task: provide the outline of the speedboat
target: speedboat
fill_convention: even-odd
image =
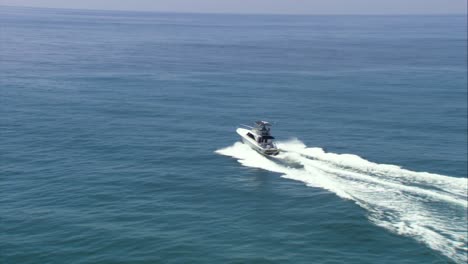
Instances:
[[[274,137],[270,133],[271,124],[265,121],[255,121],[255,127],[243,125],[249,129],[243,128],[239,128],[235,131],[241,136],[242,143],[249,145],[251,148],[264,155],[273,156],[278,154],[279,150],[274,142]]]

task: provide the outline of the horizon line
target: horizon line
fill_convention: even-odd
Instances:
[[[359,13],[292,13],[266,13],[245,12],[241,13],[231,12],[200,12],[160,10],[139,10],[135,9],[131,10],[115,9],[106,9],[84,8],[75,8],[53,7],[26,6],[4,5],[0,5],[0,7],[14,8],[37,9],[69,10],[84,11],[118,12],[127,12],[150,13],[182,14],[219,15],[263,15],[286,16],[449,16],[453,15],[454,16],[468,16],[468,13]]]

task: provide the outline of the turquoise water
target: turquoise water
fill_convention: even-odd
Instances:
[[[178,14],[35,9],[0,7],[0,150],[0,263],[464,263],[467,258],[467,39],[466,16],[295,16]],[[238,142],[237,125],[263,119],[274,122],[273,133],[284,151],[275,159],[265,159]]]

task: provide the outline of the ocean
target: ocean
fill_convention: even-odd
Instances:
[[[467,263],[467,21],[465,15],[415,16],[319,16],[200,14],[20,8],[1,6],[0,15],[0,263],[27,263]],[[240,143],[235,129],[241,124],[250,124],[258,119],[273,122],[272,132],[282,151],[276,158],[266,158]]]

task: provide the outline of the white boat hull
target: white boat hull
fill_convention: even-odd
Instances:
[[[276,148],[265,148],[260,145],[253,139],[247,136],[247,133],[249,133],[249,130],[242,128],[238,128],[236,131],[240,136],[243,143],[249,146],[253,149],[261,154],[270,156],[271,155],[273,156],[278,154],[279,152],[280,151]]]

